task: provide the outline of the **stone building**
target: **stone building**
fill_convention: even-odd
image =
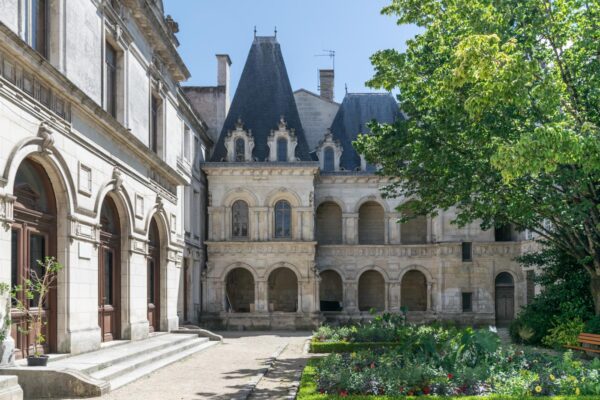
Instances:
[[[120,0],[102,1],[10,0],[0,2],[0,268],[0,281],[15,284],[40,270],[35,261],[51,255],[64,265],[45,310],[46,351],[77,354],[99,348],[102,342],[114,339],[142,339],[154,331],[167,331],[177,327],[181,319],[197,319],[194,303],[200,304],[199,287],[200,267],[204,263],[202,243],[204,216],[202,212],[205,182],[198,165],[211,144],[206,125],[194,111],[178,85],[190,75],[177,51],[177,24],[169,17],[165,18],[161,1]],[[20,357],[32,343],[32,338],[17,331],[23,317],[13,309],[12,334]]]
[[[275,37],[255,37],[237,88],[210,161],[201,166],[208,179],[208,208],[207,267],[203,274],[201,321],[210,326],[246,329],[312,327],[326,319],[334,321],[369,318],[370,310],[407,311],[409,319],[423,321],[446,319],[475,324],[506,324],[533,295],[533,282],[514,259],[532,244],[523,235],[509,228],[484,231],[475,223],[460,229],[452,223],[454,211],[449,209],[435,217],[418,217],[400,225],[397,207],[411,198],[383,199],[379,191],[389,180],[375,174],[376,167],[368,164],[351,146],[358,133],[368,133],[368,121],[390,122],[403,117],[390,94],[347,94],[340,105],[332,101],[332,85],[322,80],[333,79],[332,72],[321,74],[321,96],[305,90],[292,92],[280,45]]]

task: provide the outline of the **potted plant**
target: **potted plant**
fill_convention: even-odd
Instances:
[[[57,273],[64,267],[53,257],[45,257],[44,261],[36,260],[44,273],[40,277],[36,272],[32,270],[29,277],[23,279],[23,284],[14,287],[11,294],[15,306],[25,317],[25,326],[19,326],[18,330],[25,334],[34,333],[34,338],[33,354],[29,354],[31,348],[27,347],[27,362],[28,366],[47,366],[48,356],[41,353],[40,349],[47,340],[43,332],[43,328],[47,323],[43,317],[43,307],[57,278]],[[35,308],[30,307],[31,302],[35,303]]]

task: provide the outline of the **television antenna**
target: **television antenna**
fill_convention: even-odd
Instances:
[[[328,57],[331,59],[332,63],[332,69],[336,70],[335,69],[335,50],[321,50],[325,53],[323,54],[318,54],[314,56],[317,57]]]

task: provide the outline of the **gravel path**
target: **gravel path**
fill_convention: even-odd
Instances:
[[[220,332],[224,337],[223,343],[157,371],[150,375],[104,396],[101,400],[122,400],[141,399],[145,400],[188,399],[201,400],[205,399],[218,400],[245,399],[249,393],[249,385],[257,380],[275,353],[281,352],[282,361],[275,364],[275,368],[269,376],[262,379],[257,388],[263,395],[269,393],[269,397],[252,397],[258,399],[285,399],[288,387],[293,384],[292,379],[297,368],[302,368],[302,348],[310,332]]]

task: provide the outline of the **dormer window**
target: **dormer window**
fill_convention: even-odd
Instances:
[[[342,147],[339,141],[334,139],[332,133],[328,128],[323,140],[320,141],[316,149],[316,152],[320,162],[320,167],[323,172],[334,172],[340,170],[340,161],[342,153]]]
[[[267,144],[270,150],[268,161],[275,162],[275,161],[280,162],[292,161],[296,160],[295,154],[295,150],[298,143],[294,129],[288,129],[284,118],[282,116],[277,130],[272,130],[267,140]]]
[[[332,172],[335,170],[335,166],[334,151],[332,147],[328,147],[323,150],[324,157],[324,171],[328,172]]]
[[[288,153],[287,155],[288,149],[288,141],[286,138],[280,137],[277,141],[277,161],[280,162],[284,162],[288,160]]]
[[[235,161],[240,162],[245,161],[245,139],[240,137],[235,140]]]
[[[254,146],[254,140],[250,130],[246,131],[243,128],[243,124],[240,118],[238,120],[234,130],[230,131],[225,139],[225,146],[227,149],[227,161],[232,162],[247,162],[252,161],[252,153]]]

